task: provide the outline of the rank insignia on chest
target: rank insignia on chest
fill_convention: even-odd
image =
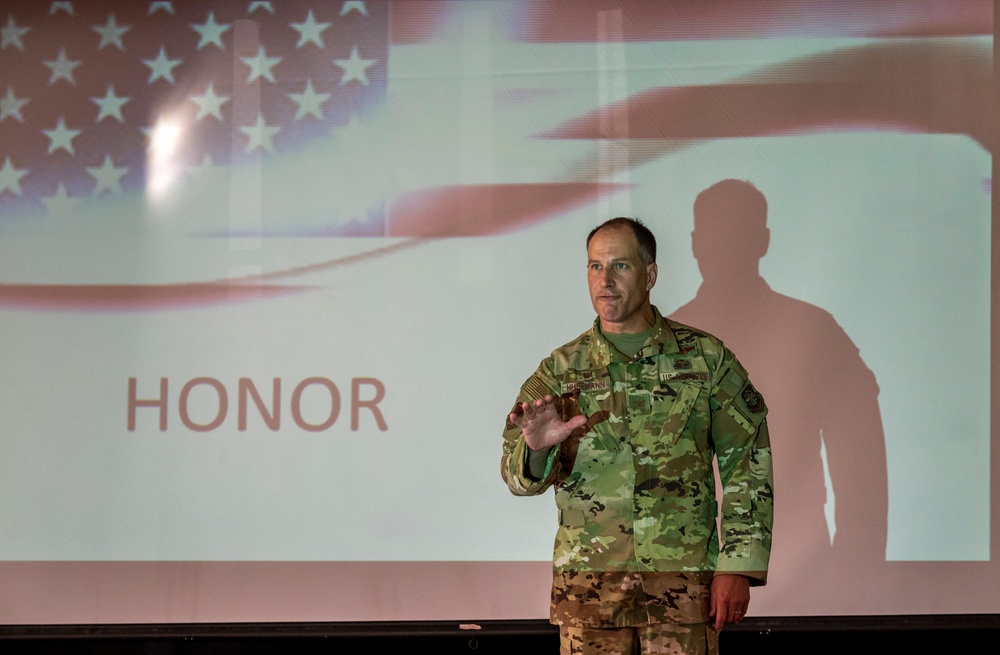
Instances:
[[[651,397],[650,392],[637,391],[628,393],[628,408],[630,413],[638,415],[643,414],[649,414],[651,407]]]

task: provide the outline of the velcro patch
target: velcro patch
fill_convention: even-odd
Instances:
[[[660,378],[661,382],[689,380],[706,381],[710,380],[708,372],[702,372],[687,371],[683,372],[673,372],[661,373]]]
[[[751,412],[755,414],[761,412],[764,408],[764,403],[762,395],[756,390],[750,382],[747,382],[740,393],[741,398]]]
[[[565,382],[561,384],[562,394],[571,394],[575,392],[586,392],[608,390],[612,387],[609,379],[594,379],[571,382]]]

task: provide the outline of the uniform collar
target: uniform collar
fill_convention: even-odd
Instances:
[[[663,318],[656,306],[652,306],[654,317],[653,330],[639,354],[643,356],[662,354],[675,353],[679,351],[677,340],[667,320]],[[589,351],[589,357],[593,368],[607,367],[611,362],[628,363],[628,359],[613,347],[600,329],[600,318],[596,317],[591,332],[592,336]]]

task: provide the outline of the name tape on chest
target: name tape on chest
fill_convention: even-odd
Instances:
[[[583,380],[563,382],[561,386],[563,394],[571,394],[577,391],[582,392],[588,392],[610,390],[611,386],[610,380],[606,379],[592,379],[590,380]]]
[[[694,380],[695,381],[709,381],[709,376],[708,372],[696,371],[671,371],[659,374],[661,382],[670,382]]]

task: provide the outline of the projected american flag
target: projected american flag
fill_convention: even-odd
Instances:
[[[294,152],[316,137],[327,138],[384,99],[386,83],[388,5],[383,2],[194,2],[74,2],[4,3],[0,59],[0,216],[16,209],[38,214],[68,211],[85,201],[185,183],[214,168],[245,165],[277,152]],[[378,224],[367,228],[381,234]]]

